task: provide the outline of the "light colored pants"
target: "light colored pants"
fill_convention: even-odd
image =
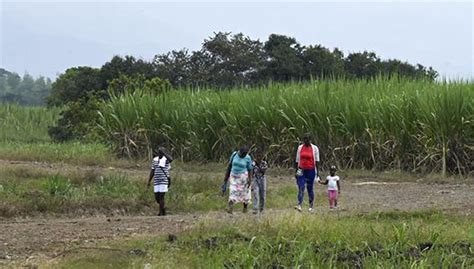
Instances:
[[[254,177],[252,186],[253,198],[253,209],[262,211],[263,210],[265,205],[266,187],[266,178],[264,177],[262,178],[255,178]]]
[[[328,192],[329,204],[330,208],[334,208],[336,202],[338,197],[338,191],[336,190],[328,190]]]

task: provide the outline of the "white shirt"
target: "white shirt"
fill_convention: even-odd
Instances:
[[[336,190],[336,191],[338,190],[337,183],[340,180],[339,176],[327,176],[328,184],[328,190]]]
[[[151,169],[155,170],[154,171],[154,191],[155,193],[159,192],[161,193],[168,192],[168,186],[169,180],[168,182],[169,174],[169,169],[171,169],[171,166],[166,157],[164,155],[161,159],[157,156],[158,157],[153,158]]]

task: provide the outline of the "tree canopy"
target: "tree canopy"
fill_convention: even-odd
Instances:
[[[51,80],[43,77],[34,78],[30,75],[26,73],[22,77],[16,73],[8,71],[0,67],[0,102],[17,103],[23,105],[42,105],[46,103],[46,98],[50,92],[52,83]]]
[[[200,50],[190,52],[186,49],[176,50],[155,56],[149,67],[155,70],[156,75],[168,80],[175,86],[190,86],[203,85],[222,88],[238,85],[263,84],[269,81],[284,81],[334,78],[357,79],[369,79],[379,75],[434,80],[438,74],[431,67],[427,68],[420,64],[414,65],[394,59],[383,60],[373,52],[367,51],[350,53],[346,56],[339,48],[330,49],[320,45],[302,45],[295,38],[283,35],[271,34],[266,42],[256,41],[240,33],[236,34],[219,32],[204,41]]]

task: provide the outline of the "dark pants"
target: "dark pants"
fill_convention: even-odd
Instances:
[[[156,192],[155,195],[155,199],[156,201],[159,205],[159,216],[163,216],[166,215],[165,202],[165,196],[166,192]]]
[[[297,176],[298,194],[298,205],[302,205],[304,196],[305,188],[305,184],[307,189],[309,198],[309,203],[310,207],[313,207],[314,197],[314,182],[316,174],[315,169],[304,169],[302,175],[298,177]]]

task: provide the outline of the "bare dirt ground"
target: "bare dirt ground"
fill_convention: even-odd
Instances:
[[[108,240],[135,236],[176,234],[189,228],[203,219],[244,217],[241,212],[231,216],[223,212],[217,212],[170,215],[165,217],[151,216],[126,216],[114,217],[100,216],[84,218],[59,218],[55,217],[6,219],[0,219],[0,265],[22,265],[39,260],[49,260],[79,248],[93,248],[99,243]],[[404,211],[411,211],[435,209],[458,214],[472,215],[474,211],[474,184],[461,183],[457,184],[433,184],[417,182],[383,182],[369,178],[350,179],[342,183],[342,188],[339,213],[346,214],[399,210]],[[315,216],[324,216],[328,211],[324,187],[316,186],[317,201],[325,201],[317,206]],[[281,178],[269,178],[268,186],[279,184]],[[286,210],[294,209],[269,209],[266,214],[269,215]],[[38,165],[50,169],[58,169],[54,165],[39,163]],[[255,217],[249,213],[248,218]],[[226,202],[222,200],[224,208]],[[69,169],[76,169],[71,166]]]

